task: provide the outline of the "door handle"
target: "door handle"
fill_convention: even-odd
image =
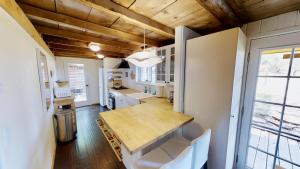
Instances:
[[[88,87],[90,85],[87,84],[84,86]]]

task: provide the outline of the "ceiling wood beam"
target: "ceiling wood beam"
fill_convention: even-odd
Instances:
[[[238,15],[241,20],[245,23],[246,23],[250,22],[250,18],[247,12],[246,13],[246,8],[242,5],[243,3],[242,1],[236,0],[226,0],[226,2],[231,8],[235,13],[237,15]]]
[[[133,42],[134,43],[139,44],[139,45],[144,43],[144,39],[143,37],[124,32],[114,29],[103,26],[87,21],[86,21],[72,17],[65,15],[45,10],[38,8],[22,3],[20,3],[20,5],[23,10],[29,17],[33,17],[42,20],[46,22],[53,21],[64,24],[77,27],[91,31],[101,34],[105,36],[113,37],[124,40]],[[159,42],[151,39],[146,38],[146,42],[148,45],[155,46],[159,46]]]
[[[93,59],[98,59],[97,56],[93,55],[81,54],[80,55],[77,53],[68,52],[64,51],[56,51],[54,50],[53,52],[54,56],[59,57],[67,57],[78,58]]]
[[[137,13],[110,0],[79,0],[79,1],[87,6],[112,14],[112,15],[121,17],[131,21],[132,22],[139,26],[148,30],[150,30],[157,33],[170,38],[175,38],[175,33],[174,29],[160,23],[143,15]]]
[[[14,18],[17,23],[31,36],[48,55],[53,56],[53,54],[34,27],[33,25],[19,6],[14,0],[0,0],[0,7],[4,9],[10,16]]]
[[[97,52],[93,52],[91,51],[87,48],[77,47],[73,46],[69,46],[54,44],[49,44],[50,49],[59,49],[68,51],[79,52],[87,52],[91,54],[95,54],[97,53],[109,56],[124,57],[124,54],[116,52],[107,51],[101,50]]]
[[[56,45],[71,46],[85,48],[89,48],[87,42],[85,42],[73,40],[62,38],[55,37],[49,36],[44,35],[43,38],[49,46],[50,45]],[[134,52],[132,50],[117,48],[112,46],[100,44],[101,50],[108,51],[109,51],[126,54],[128,55]]]
[[[87,51],[73,51],[65,49],[58,49],[50,48],[54,54],[59,54],[57,53],[63,54],[67,54],[75,56],[82,56],[97,57],[95,53]],[[105,55],[105,57],[121,58],[124,58],[122,57],[121,57],[113,55]]]
[[[85,34],[72,32],[71,31],[61,30],[47,27],[35,25],[35,27],[41,34],[54,36],[59,37],[76,40],[81,41],[90,42],[94,42],[102,44],[105,44],[116,47],[117,48],[121,48],[133,50],[138,50],[142,49],[138,46],[127,43],[119,42],[113,40],[109,40],[101,38],[93,37],[95,36],[90,36]]]
[[[226,27],[232,27],[241,26],[242,24],[242,23],[232,10],[230,6],[227,4],[225,0],[196,0],[200,5],[213,15],[217,19]]]
[[[90,59],[99,60],[103,60],[96,57],[83,56],[79,56],[79,57],[75,55],[70,54],[56,53],[56,55],[55,53],[56,57],[60,57],[75,58]]]
[[[75,46],[84,48],[88,48],[88,42],[87,42],[72,40],[64,38],[57,37],[45,35],[43,35],[43,38],[47,44],[56,44],[70,46]]]

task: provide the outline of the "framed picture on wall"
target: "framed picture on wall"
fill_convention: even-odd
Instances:
[[[49,73],[48,69],[46,56],[41,52],[38,49],[37,52],[37,63],[39,76],[41,93],[41,97],[43,102],[43,106],[47,112],[49,110],[51,103],[51,94]]]

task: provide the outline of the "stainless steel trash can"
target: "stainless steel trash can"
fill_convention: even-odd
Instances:
[[[68,109],[69,110],[63,110],[59,111],[54,114],[54,117],[56,121],[56,128],[57,136],[57,140],[61,142],[65,142],[70,141],[74,139],[76,134],[76,121],[75,124],[75,128],[73,120],[74,119],[73,114],[74,112],[72,110]]]

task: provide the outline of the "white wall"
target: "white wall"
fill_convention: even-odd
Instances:
[[[129,88],[135,89],[140,91],[144,91],[144,84],[140,83],[138,83],[136,82],[136,78],[132,79],[130,76],[131,72],[132,73],[136,74],[134,75],[137,76],[136,71],[136,66],[130,63],[129,62],[130,69],[126,69],[124,70],[124,74],[123,74],[125,86]],[[125,77],[125,72],[127,71],[128,73],[128,77]]]
[[[268,18],[245,24],[242,29],[247,36],[250,40],[253,39],[271,36],[300,31],[300,11],[294,11],[292,12],[286,13]]]
[[[93,59],[70,58],[66,57],[57,57],[56,61],[56,65],[57,73],[58,80],[65,81],[69,81],[68,78],[67,72],[65,70],[66,65],[69,63],[81,63],[85,65],[86,81],[88,85],[89,85],[87,89],[87,93],[89,100],[86,104],[88,105],[95,104],[99,103],[99,70],[101,62],[101,61]]]
[[[132,79],[130,74],[133,72],[135,75],[136,77],[136,66],[130,63],[129,62],[130,69],[123,69],[123,82],[122,80],[123,86],[134,89],[141,91],[144,91],[145,84],[136,82],[136,78]],[[118,67],[122,61],[122,59],[118,58],[104,58],[102,67],[106,69],[113,69],[118,68]],[[164,97],[168,97],[168,91],[167,87],[164,87],[163,95]],[[128,77],[125,77],[125,72],[128,72]]]
[[[126,87],[134,89],[139,89],[140,87],[136,82],[136,78],[131,79],[133,78],[131,78],[131,73],[137,74],[136,73],[136,67],[133,65],[129,63],[130,67],[130,69],[123,69],[123,85]],[[126,77],[126,72],[128,73],[128,77]]]
[[[186,49],[186,40],[194,38],[199,36],[201,35],[188,28],[184,26],[177,26],[175,32],[175,64],[174,91],[174,103],[173,107],[174,111],[183,112],[184,108],[184,86],[185,74],[184,76],[185,69]]]
[[[144,85],[136,83],[135,77],[133,80],[130,75],[133,71],[134,74],[136,74],[136,66],[130,63],[129,62],[130,69],[123,69],[123,85],[126,87],[138,90],[143,91],[144,87]],[[122,59],[118,58],[104,58],[103,61],[103,68],[108,69],[113,69],[118,68],[118,67],[122,61]],[[125,72],[128,72],[128,77],[125,77]]]
[[[51,169],[53,164],[55,149],[55,141],[52,122],[53,106],[51,105],[50,109],[47,113],[43,107],[42,103],[37,64],[36,49],[40,48],[38,45],[25,30],[20,27],[15,20],[11,17],[0,7],[0,18],[1,22],[0,27],[0,103],[1,110],[0,115],[0,169]],[[45,53],[47,57],[49,71],[55,69],[55,62],[53,57],[49,56]],[[51,81],[51,86],[54,84]]]

